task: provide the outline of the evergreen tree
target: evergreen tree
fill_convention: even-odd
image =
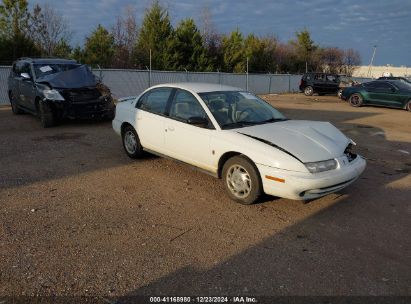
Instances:
[[[296,40],[292,41],[292,43],[295,47],[298,62],[297,63],[299,71],[305,71],[306,64],[309,70],[316,70],[316,67],[310,66],[313,58],[314,53],[318,47],[314,43],[308,30],[305,29],[300,32],[296,32]]]
[[[161,7],[158,1],[155,1],[150,9],[146,12],[133,53],[133,57],[137,67],[144,68],[149,65],[149,54],[151,49],[152,57],[152,68],[161,70],[167,68],[166,58],[167,42],[172,33],[172,28],[167,11]]]
[[[93,66],[110,67],[114,53],[114,39],[112,35],[103,26],[99,25],[86,40],[84,51],[84,59],[85,63]]]
[[[61,58],[69,58],[70,55],[72,50],[71,47],[67,41],[63,39],[61,39],[55,46],[53,52],[53,56]]]
[[[224,57],[224,71],[231,72],[244,73],[246,69],[246,56],[244,46],[244,40],[241,33],[238,29],[232,32],[229,36],[224,37],[223,40],[222,46]]]
[[[246,57],[249,58],[249,72],[271,72],[275,70],[275,54],[276,42],[274,38],[263,38],[261,39],[251,34],[244,40]]]
[[[3,0],[0,6],[0,60],[3,64],[10,63],[19,57],[28,56],[34,56],[39,55],[39,51],[34,44],[32,40],[28,37],[27,32],[30,16],[28,9],[28,4],[27,0]]]
[[[182,70],[186,69],[190,71],[203,71],[209,69],[207,61],[206,51],[203,45],[203,41],[200,33],[195,24],[193,19],[186,19],[181,22],[175,30],[172,36],[168,41],[168,46],[166,56],[167,67],[172,70]]]
[[[85,57],[84,52],[80,46],[78,45],[71,51],[70,58],[75,60],[80,63],[84,63],[85,61]]]
[[[24,36],[27,30],[29,22],[30,16],[28,9],[28,0],[3,0],[0,6],[0,36],[10,39],[17,37]]]

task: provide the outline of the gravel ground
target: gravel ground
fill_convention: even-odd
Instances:
[[[42,129],[36,118],[30,115],[13,115],[9,107],[0,107],[0,296],[43,295],[99,296],[168,295],[411,295],[411,122],[411,114],[401,110],[371,107],[354,108],[332,96],[310,97],[291,95],[271,95],[264,97],[290,118],[330,121],[357,142],[359,151],[368,159],[367,170],[357,182],[340,192],[306,203],[266,196],[260,203],[250,206],[240,205],[228,200],[220,181],[177,162],[152,156],[136,161],[129,159],[122,150],[120,138],[112,131],[110,122],[70,122],[51,129]]]

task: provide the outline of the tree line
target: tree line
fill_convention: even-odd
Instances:
[[[192,18],[183,19],[173,28],[168,11],[157,0],[153,0],[152,6],[146,9],[141,25],[137,21],[135,8],[128,6],[122,15],[116,17],[114,24],[109,28],[99,25],[86,37],[84,45],[72,47],[70,42],[72,33],[66,20],[52,7],[48,5],[41,6],[37,4],[29,11],[28,0],[2,0],[0,7],[0,63],[7,64],[20,57],[27,56],[39,56],[72,58],[83,63],[104,68],[147,69],[150,64],[150,52],[152,69],[158,70],[191,71],[215,71],[245,73],[248,60],[248,69],[250,73],[301,73],[306,71],[340,73],[351,75],[355,67],[361,63],[360,55],[357,50],[332,47],[321,47],[312,40],[310,32],[306,29],[296,32],[294,39],[287,42],[280,41],[274,36],[261,37],[253,34],[245,35],[237,29],[227,34],[222,34],[217,31],[209,11],[205,8],[200,16],[201,24],[199,28]]]

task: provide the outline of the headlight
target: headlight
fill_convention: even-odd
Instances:
[[[52,100],[56,100],[63,101],[65,100],[57,90],[51,89],[46,89],[48,90],[43,90],[43,93],[46,99]]]
[[[317,162],[305,163],[306,168],[308,169],[310,173],[317,173],[332,170],[337,168],[337,164],[336,160],[332,159],[330,160],[323,161]]]

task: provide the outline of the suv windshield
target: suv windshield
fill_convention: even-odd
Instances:
[[[66,71],[77,68],[78,67],[82,65],[78,64],[34,64],[34,69],[36,77],[37,78],[45,77],[44,76],[61,72]]]
[[[258,97],[248,92],[234,91],[218,91],[220,92],[199,93],[200,97],[202,98],[222,129],[229,129],[274,122],[287,120],[284,115],[267,103]]]

